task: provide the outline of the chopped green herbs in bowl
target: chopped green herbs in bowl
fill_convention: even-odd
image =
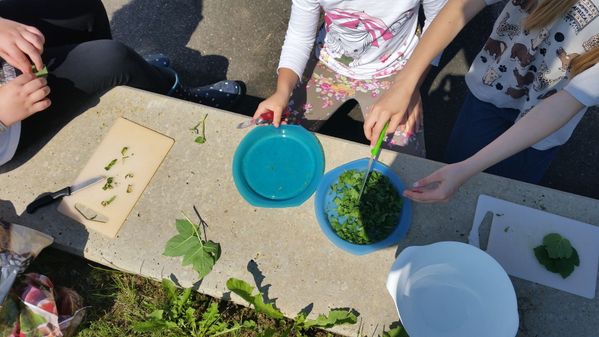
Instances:
[[[400,195],[405,187],[395,172],[383,164],[376,162],[365,189],[364,193],[358,203],[359,195],[368,163],[368,159],[361,159],[341,166],[328,172],[322,179],[316,193],[315,202],[316,216],[321,228],[329,240],[339,247],[351,253],[358,255],[365,254],[386,247],[397,244],[407,232],[411,219],[411,203]]]
[[[348,242],[362,245],[377,242],[388,237],[397,225],[401,213],[402,203],[401,197],[388,178],[376,170],[370,175],[362,197],[358,198],[363,183],[366,170],[350,169],[341,174],[337,182],[331,186],[331,192],[335,195],[332,207],[326,210],[330,224],[337,235]]]

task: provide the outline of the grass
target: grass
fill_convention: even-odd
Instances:
[[[89,306],[85,322],[81,325],[76,336],[81,337],[107,337],[122,336],[165,337],[183,337],[182,333],[165,330],[158,332],[135,332],[132,327],[135,322],[142,321],[154,308],[167,305],[167,297],[165,291],[159,282],[142,277],[110,269],[57,250],[49,248],[41,253],[29,268],[27,272],[37,272],[48,276],[56,286],[63,286],[71,288],[78,292],[84,299],[84,305]],[[238,322],[249,319],[253,320],[262,328],[269,328],[278,331],[283,331],[292,324],[292,320],[277,321],[257,313],[252,309],[236,305],[227,301],[221,301],[193,291],[191,302],[199,319],[201,315],[212,302],[217,301],[221,319],[226,322]],[[334,334],[320,330],[312,329],[304,335],[313,337],[338,336]],[[235,336],[256,336],[255,331],[243,331],[237,334],[228,334]]]

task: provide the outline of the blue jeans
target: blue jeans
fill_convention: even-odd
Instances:
[[[445,157],[447,163],[456,163],[468,158],[493,141],[513,125],[520,112],[515,109],[499,108],[492,104],[481,101],[472,94],[469,91],[455,124],[447,146]],[[530,147],[504,160],[489,168],[485,172],[530,183],[538,183],[554,158],[558,147],[545,150],[537,150]]]

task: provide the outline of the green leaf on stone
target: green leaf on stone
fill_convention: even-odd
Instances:
[[[212,241],[203,241],[199,234],[199,226],[193,223],[188,219],[177,219],[175,224],[179,234],[176,235],[167,241],[163,255],[174,257],[183,256],[182,266],[192,265],[193,268],[199,275],[201,279],[210,273],[221,254],[220,244]]]
[[[556,233],[552,233],[545,236],[543,240],[543,244],[547,250],[549,257],[554,259],[557,258],[564,259],[569,258],[572,254],[572,247],[569,240]]]

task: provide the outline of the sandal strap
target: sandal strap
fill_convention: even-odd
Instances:
[[[169,67],[167,67],[163,69],[165,69],[173,73],[175,77],[175,81],[173,85],[169,91],[167,93],[168,96],[173,96],[173,95],[175,92],[181,85],[180,79],[178,73],[171,68]]]

